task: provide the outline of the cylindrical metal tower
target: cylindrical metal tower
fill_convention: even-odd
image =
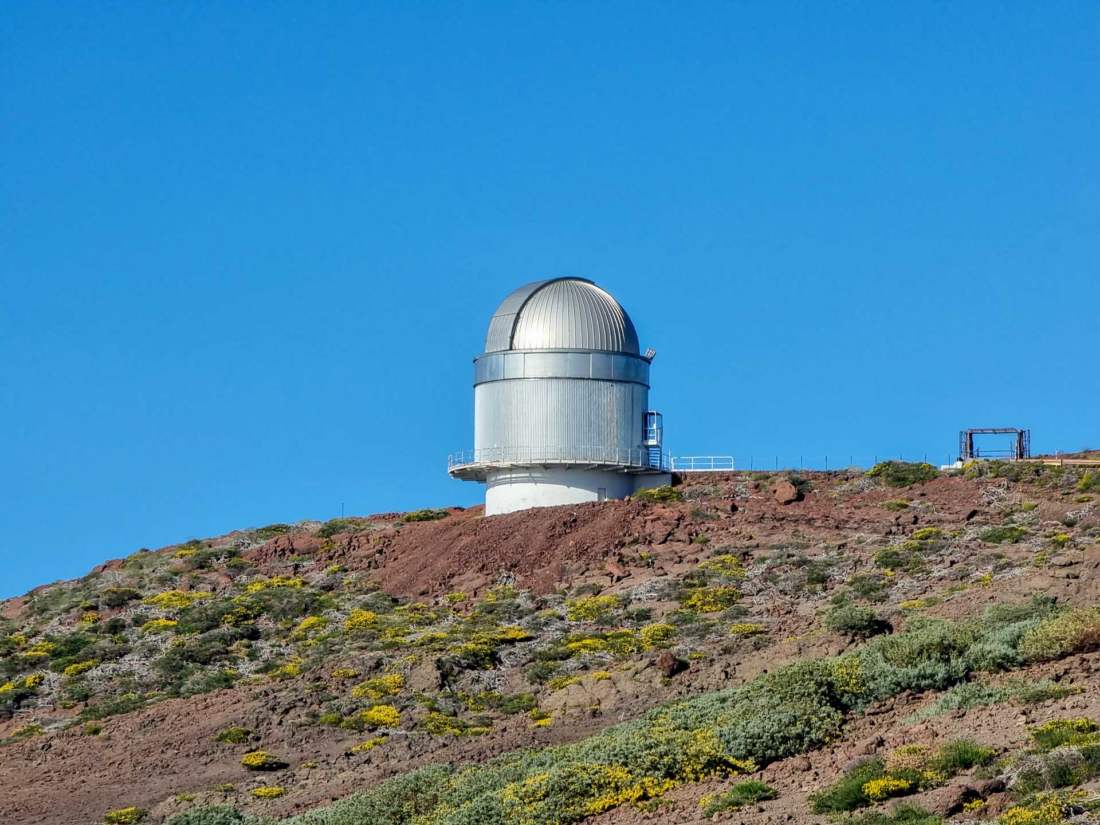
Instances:
[[[624,497],[639,487],[668,482],[660,445],[660,416],[647,410],[651,353],[640,354],[636,330],[627,314],[613,297],[590,281],[577,278],[559,278],[525,285],[506,297],[490,320],[484,353],[475,359],[474,401],[475,434],[473,451],[450,456],[449,471],[453,477],[486,482],[486,515],[492,515],[526,508]]]

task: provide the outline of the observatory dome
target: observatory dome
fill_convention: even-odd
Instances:
[[[620,304],[608,293],[589,280],[577,278],[560,278],[532,283],[519,288],[505,298],[490,321],[485,348],[486,353],[510,350],[569,349],[612,352],[639,355],[638,337],[632,321]]]
[[[610,294],[589,280],[569,277],[540,281],[517,288],[502,301],[490,320],[484,351],[474,359],[474,447],[448,457],[451,476],[486,483],[486,516],[532,507],[580,503],[629,496],[638,489],[670,483],[670,477],[662,450],[663,417],[648,406],[652,350],[640,355],[637,331],[624,309]]]

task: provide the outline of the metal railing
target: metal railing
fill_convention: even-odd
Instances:
[[[732,471],[736,470],[734,456],[716,455],[710,456],[670,456],[669,468],[675,472],[707,472]]]
[[[646,447],[631,448],[572,446],[568,447],[495,447],[455,452],[448,455],[448,470],[452,471],[467,467],[482,465],[498,467],[536,465],[600,465],[632,470],[666,470],[670,467],[668,454],[662,453],[655,454]]]

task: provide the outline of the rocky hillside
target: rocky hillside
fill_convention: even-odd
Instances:
[[[890,463],[868,472],[694,475],[634,500],[532,511],[485,519],[479,509],[426,511],[257,528],[128,556],[101,566],[80,580],[49,585],[0,605],[0,822],[114,823],[347,825],[455,823],[826,822],[839,816],[866,824],[998,821],[1006,825],[1092,820],[1100,758],[1100,473],[1070,466],[982,463],[946,477],[927,466]]]

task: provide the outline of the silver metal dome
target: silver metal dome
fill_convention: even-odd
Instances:
[[[640,353],[636,330],[627,313],[613,297],[590,281],[578,278],[561,278],[532,283],[519,288],[504,299],[491,319],[485,345],[485,353],[512,350],[571,349],[625,353],[635,355]]]

